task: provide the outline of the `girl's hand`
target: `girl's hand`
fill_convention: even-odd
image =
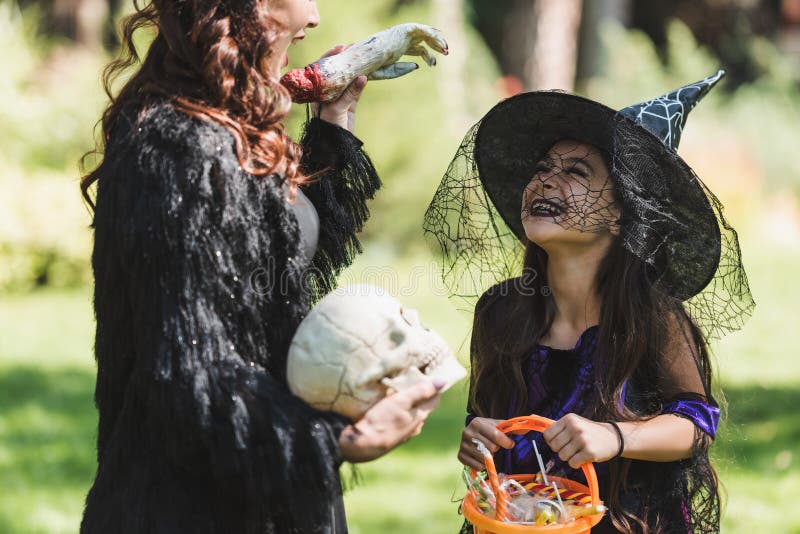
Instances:
[[[493,454],[498,451],[501,447],[509,449],[514,447],[515,442],[505,434],[495,427],[504,420],[476,417],[470,422],[462,433],[462,437],[460,447],[458,454],[458,460],[463,464],[476,470],[480,470],[484,469],[484,459],[472,439],[479,439]]]
[[[611,459],[616,456],[620,446],[619,438],[611,424],[592,421],[570,412],[549,427],[543,434],[545,441],[561,460],[569,463],[570,467],[576,469],[588,462],[603,462]]]
[[[367,76],[358,76],[337,100],[325,103],[317,103],[312,105],[312,115],[328,122],[354,132],[355,117],[355,113],[357,105],[363,90],[367,83]],[[338,45],[324,54],[323,58],[338,54],[347,48],[342,45]]]
[[[340,435],[339,444],[343,458],[351,463],[371,461],[385,454],[397,446],[420,433],[423,425],[428,416],[438,405],[440,398],[439,392],[445,383],[424,382],[412,388],[386,397],[370,408],[360,420],[346,427]]]

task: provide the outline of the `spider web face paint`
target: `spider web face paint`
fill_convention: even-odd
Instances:
[[[556,143],[535,166],[533,177],[522,192],[521,219],[527,238],[537,243],[537,235],[550,229],[551,235],[553,224],[571,232],[597,234],[615,230],[620,216],[620,207],[616,198],[607,160],[600,150],[587,144],[574,141],[564,140]]]

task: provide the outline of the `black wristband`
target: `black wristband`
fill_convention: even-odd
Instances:
[[[607,423],[611,425],[615,429],[618,436],[619,442],[619,448],[617,453],[612,459],[620,458],[623,453],[625,445],[623,435],[621,430],[617,422],[608,419]]]

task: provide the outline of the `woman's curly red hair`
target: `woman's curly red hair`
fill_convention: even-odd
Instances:
[[[306,180],[298,167],[303,150],[286,135],[283,123],[291,105],[290,95],[268,71],[266,61],[273,55],[272,44],[279,26],[255,0],[153,0],[143,5],[134,0],[135,12],[123,21],[122,50],[119,57],[107,66],[103,75],[103,84],[111,102],[102,115],[102,145],[89,154],[99,154],[107,142],[113,125],[124,108],[133,100],[151,95],[162,95],[172,99],[178,109],[197,118],[216,121],[228,129],[233,136],[240,165],[246,172],[259,176],[281,173],[293,189]],[[113,96],[112,85],[121,74],[140,61],[133,39],[135,33],[141,28],[152,28],[156,35],[139,69],[124,85],[117,95]],[[88,204],[95,208],[88,189],[98,178],[96,168],[81,179],[81,190]]]

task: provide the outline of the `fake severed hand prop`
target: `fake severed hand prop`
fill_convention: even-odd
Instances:
[[[448,46],[441,32],[432,27],[416,23],[404,23],[382,31],[361,42],[354,44],[338,54],[323,58],[301,69],[290,70],[281,79],[282,85],[288,89],[294,102],[299,103],[332,101],[339,97],[358,76],[365,75],[371,80],[380,80],[396,78],[418,69],[417,63],[397,61],[404,55],[420,56],[429,66],[436,66],[436,59],[425,45],[446,56],[449,52]]]

